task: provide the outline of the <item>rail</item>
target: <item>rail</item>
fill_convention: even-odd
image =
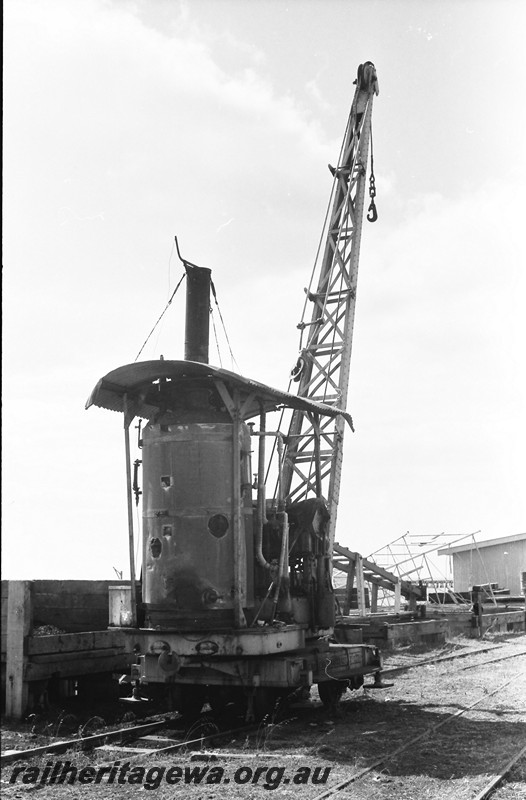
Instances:
[[[439,722],[427,728],[422,732],[391,752],[376,760],[367,767],[357,772],[343,781],[341,781],[311,800],[324,800],[331,797],[341,790],[363,778],[377,768],[396,758],[402,753],[412,748],[415,744],[454,720],[465,714],[478,705],[499,692],[511,683],[526,674],[523,670],[515,674],[502,684],[490,692],[485,692],[482,696],[472,703],[447,716]]]

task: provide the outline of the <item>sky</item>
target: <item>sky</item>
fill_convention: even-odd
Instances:
[[[476,534],[479,541],[526,531],[525,209],[525,4],[518,0],[159,0],[5,0],[4,9],[3,380],[3,578],[112,578],[128,569],[126,498],[122,416],[83,405],[98,380],[110,370],[134,361],[183,273],[173,247],[176,234],[184,258],[211,269],[228,342],[215,309],[210,362],[284,390],[299,348],[298,324],[333,181],[326,165],[337,160],[360,63],[370,59],[377,67],[380,92],[373,105],[373,135],[378,221],[363,228],[348,405],[357,431],[347,432],[336,540],[366,555],[405,534]],[[183,358],[184,291],[179,291],[139,358]]]

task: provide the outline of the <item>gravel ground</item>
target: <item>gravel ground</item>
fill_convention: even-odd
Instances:
[[[130,797],[136,792],[154,791],[157,799],[215,800],[229,796],[238,800],[267,797],[269,792],[281,798],[311,800],[380,759],[385,759],[363,778],[342,788],[335,796],[340,800],[380,800],[393,797],[408,799],[470,800],[526,742],[526,654],[526,636],[517,635],[480,642],[460,639],[434,651],[409,648],[386,657],[386,669],[457,653],[469,653],[461,659],[426,664],[392,677],[393,686],[379,691],[365,690],[347,693],[336,714],[329,714],[319,703],[314,689],[310,708],[295,708],[253,737],[223,743],[213,758],[203,755],[138,756],[125,768],[131,757],[127,752],[87,754],[48,755],[32,762],[6,766],[2,773],[2,798],[24,798],[27,792],[38,791],[41,800],[117,796]],[[526,762],[517,764],[505,786],[498,790],[497,800],[524,800],[526,796]],[[53,785],[40,782],[47,764],[50,771],[59,760],[77,769],[77,782]],[[4,730],[3,748],[37,745],[28,725]],[[111,785],[106,783],[109,774],[101,775],[101,783],[78,783],[80,770],[85,781],[96,779],[99,766],[116,762]],[[440,722],[480,699],[474,708],[433,730]],[[510,657],[484,666],[482,662],[506,656]],[[411,747],[397,754],[397,749],[411,741]],[[478,652],[493,645],[494,652]]]

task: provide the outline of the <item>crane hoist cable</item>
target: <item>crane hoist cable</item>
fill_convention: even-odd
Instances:
[[[371,121],[370,128],[370,145],[371,155],[370,157],[371,169],[369,181],[369,196],[371,200],[370,204],[368,208],[367,219],[369,222],[373,222],[377,221],[378,217],[377,211],[375,203],[376,192],[374,170],[373,138],[372,123]]]
[[[329,168],[334,180],[330,203],[331,212],[322,229],[323,250],[319,247],[315,270],[318,276],[317,288],[313,290],[312,279],[307,298],[312,304],[308,320],[306,310],[299,326],[301,332],[299,357],[292,371],[292,379],[298,383],[298,395],[330,404],[345,409],[348,391],[362,223],[368,188],[369,200],[368,221],[376,221],[374,158],[371,148],[371,176],[369,182],[366,175],[370,142],[373,96],[379,93],[376,71],[372,61],[359,65],[354,95],[337,166]],[[300,411],[293,411],[285,438],[286,446],[283,479],[287,501],[293,503],[305,498],[313,491],[326,497],[331,521],[329,539],[333,541],[341,480],[344,428],[342,420],[324,420],[316,424]],[[316,481],[312,480],[312,465],[316,465]]]
[[[232,364],[239,368],[237,362],[233,353],[232,349],[228,335],[223,317],[218,301],[216,289],[212,280],[210,284],[212,293],[218,312],[226,340],[229,350]],[[215,331],[215,324],[214,329]],[[217,336],[216,339],[217,342]]]
[[[222,359],[221,355],[220,348],[215,319],[212,306],[210,308],[210,317],[212,324],[215,342],[216,344],[217,353],[219,361],[219,365],[222,369],[223,364],[222,363]]]

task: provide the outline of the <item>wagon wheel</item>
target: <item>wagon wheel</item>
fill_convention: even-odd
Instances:
[[[185,717],[197,717],[201,711],[206,697],[206,687],[199,685],[195,686],[183,685],[176,685],[172,690],[172,700],[173,708],[181,713]]]
[[[283,694],[279,689],[272,687],[259,687],[255,689],[252,699],[252,708],[256,723],[268,716],[270,720],[276,712],[278,707],[278,703]]]
[[[330,680],[318,683],[318,691],[320,699],[326,708],[334,708],[337,704],[346,690],[348,685],[347,681]]]
[[[210,686],[208,693],[208,700],[215,715],[220,716],[226,715],[230,717],[241,716],[244,712],[245,708],[243,691],[240,687],[217,686]]]

